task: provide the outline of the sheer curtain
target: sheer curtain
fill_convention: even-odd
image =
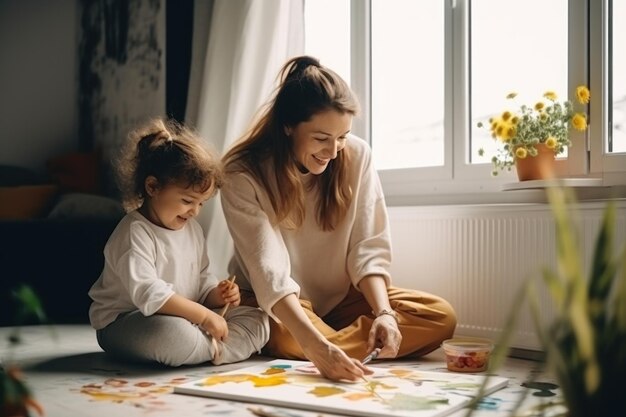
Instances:
[[[304,52],[304,0],[214,0],[211,5],[200,0],[195,0],[196,9],[194,21],[194,41],[186,121],[189,125],[193,126],[222,154],[248,129],[257,111],[267,100],[273,91],[278,71],[288,58]],[[211,263],[210,270],[220,278],[225,277],[228,263],[233,253],[233,246],[217,196],[207,203],[198,218],[207,235]],[[204,54],[201,44],[206,48]]]

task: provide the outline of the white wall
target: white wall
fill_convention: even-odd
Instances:
[[[0,0],[0,164],[28,167],[43,172],[47,158],[78,148],[77,130],[78,120],[77,97],[77,53],[78,7],[77,0]]]

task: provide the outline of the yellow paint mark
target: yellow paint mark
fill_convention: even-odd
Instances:
[[[270,368],[268,369],[261,374],[265,375],[269,375],[281,373],[285,373],[286,372],[285,369],[277,368]]]
[[[345,390],[337,387],[325,386],[317,386],[310,391],[308,393],[312,394],[318,397],[326,397],[334,395],[341,394],[345,393]]]
[[[364,399],[374,397],[374,394],[370,392],[366,393],[351,393],[344,396],[342,397],[348,400],[354,401],[358,401]]]
[[[138,399],[147,396],[147,393],[133,392],[120,392],[114,393],[108,392],[96,391],[88,389],[81,389],[81,393],[89,395],[92,399],[100,401],[111,401],[118,402]]]
[[[368,391],[373,391],[377,388],[386,389],[394,389],[399,388],[396,386],[387,384],[383,382],[372,380],[366,384],[366,389],[370,390]]]
[[[412,370],[402,369],[392,369],[388,371],[390,372],[389,373],[398,377],[403,378],[411,375],[413,372]]]
[[[250,382],[256,387],[263,387],[281,385],[287,383],[287,377],[284,375],[277,375],[265,377],[260,377],[255,375],[245,374],[234,374],[230,375],[218,375],[205,378],[201,385],[210,386],[231,382],[235,383]]]

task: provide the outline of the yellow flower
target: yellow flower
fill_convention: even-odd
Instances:
[[[557,145],[557,141],[555,137],[554,136],[550,136],[546,139],[545,144],[549,149],[554,149]]]
[[[572,118],[572,125],[576,130],[583,131],[587,128],[587,123],[585,115],[581,113],[576,113]]]
[[[505,111],[501,116],[502,120],[507,121],[511,118],[512,115],[511,114],[509,111]]]
[[[525,148],[521,147],[520,147],[515,150],[515,152],[516,158],[521,159],[522,159],[526,158],[527,154],[527,150]]]
[[[555,92],[551,91],[546,91],[543,96],[547,99],[553,101],[553,102],[557,100],[558,98]]]
[[[585,104],[589,103],[590,99],[590,93],[589,89],[585,86],[578,86],[576,90],[576,94],[579,102],[581,104]]]
[[[535,105],[535,110],[540,111],[544,108],[544,103],[542,102],[537,102]]]

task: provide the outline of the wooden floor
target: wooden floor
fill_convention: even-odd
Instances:
[[[201,378],[213,373],[233,370],[271,359],[257,356],[241,363],[219,366],[206,366],[171,368],[122,364],[112,360],[98,346],[93,329],[85,325],[64,325],[60,326],[30,326],[21,329],[21,344],[11,347],[7,341],[12,328],[0,328],[0,357],[4,365],[11,363],[21,367],[36,399],[43,405],[46,417],[133,416],[152,417],[175,416],[249,416],[296,417],[331,416],[326,414],[270,406],[197,397],[173,393],[173,386],[189,380]],[[521,394],[526,396],[517,415],[534,416],[530,409],[548,402],[558,402],[560,394],[558,388],[550,391],[526,388],[522,386],[538,363],[533,361],[510,358],[496,374],[509,378],[508,386],[485,398],[471,416],[488,417],[510,416]],[[370,366],[409,366],[418,370],[447,372],[442,350],[438,350],[417,361],[374,361]],[[540,375],[534,379],[540,382],[553,382],[550,378]],[[449,415],[457,417],[466,415],[467,410],[461,410]]]

